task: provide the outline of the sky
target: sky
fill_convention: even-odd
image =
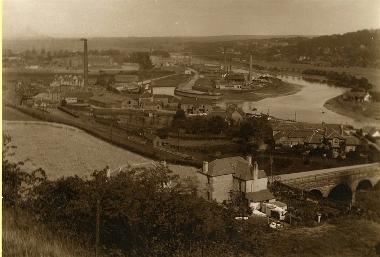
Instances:
[[[242,35],[325,35],[340,34],[365,29],[380,29],[380,0],[2,0],[2,26],[3,38],[34,36],[65,37],[143,37]]]

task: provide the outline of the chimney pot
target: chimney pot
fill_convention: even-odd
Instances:
[[[204,174],[208,173],[208,162],[207,161],[203,161],[203,173],[206,173]]]
[[[249,165],[252,166],[252,156],[247,156],[246,158]]]

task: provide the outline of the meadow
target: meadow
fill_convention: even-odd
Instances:
[[[110,144],[96,138],[76,128],[59,124],[39,122],[13,121],[3,121],[3,133],[10,135],[12,139],[11,144],[14,155],[9,157],[9,160],[15,162],[24,161],[23,169],[26,171],[32,171],[41,167],[45,170],[49,179],[57,179],[57,178],[77,175],[81,177],[88,176],[95,170],[101,170],[108,166],[113,170],[125,165],[130,165],[149,162],[152,161],[143,157]]]

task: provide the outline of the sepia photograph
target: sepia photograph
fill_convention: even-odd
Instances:
[[[380,256],[380,0],[38,0],[2,0],[2,256],[159,257],[203,257],[308,256],[313,257]]]

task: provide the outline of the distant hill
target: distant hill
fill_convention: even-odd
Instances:
[[[191,42],[207,42],[230,41],[253,39],[284,38],[293,37],[295,36],[273,36],[269,35],[265,36],[261,35],[228,35],[224,36],[194,37],[88,37],[88,45],[89,49],[96,49],[100,50],[105,49],[117,49],[121,50],[125,49],[138,50],[149,50],[150,48],[154,48],[172,51],[186,43]],[[70,51],[81,50],[83,49],[83,43],[79,42],[79,38],[56,38],[40,36],[26,36],[25,37],[13,38],[3,38],[3,49],[10,49],[13,51],[23,51],[34,48],[37,50],[45,49],[47,51],[56,51],[61,49]]]

